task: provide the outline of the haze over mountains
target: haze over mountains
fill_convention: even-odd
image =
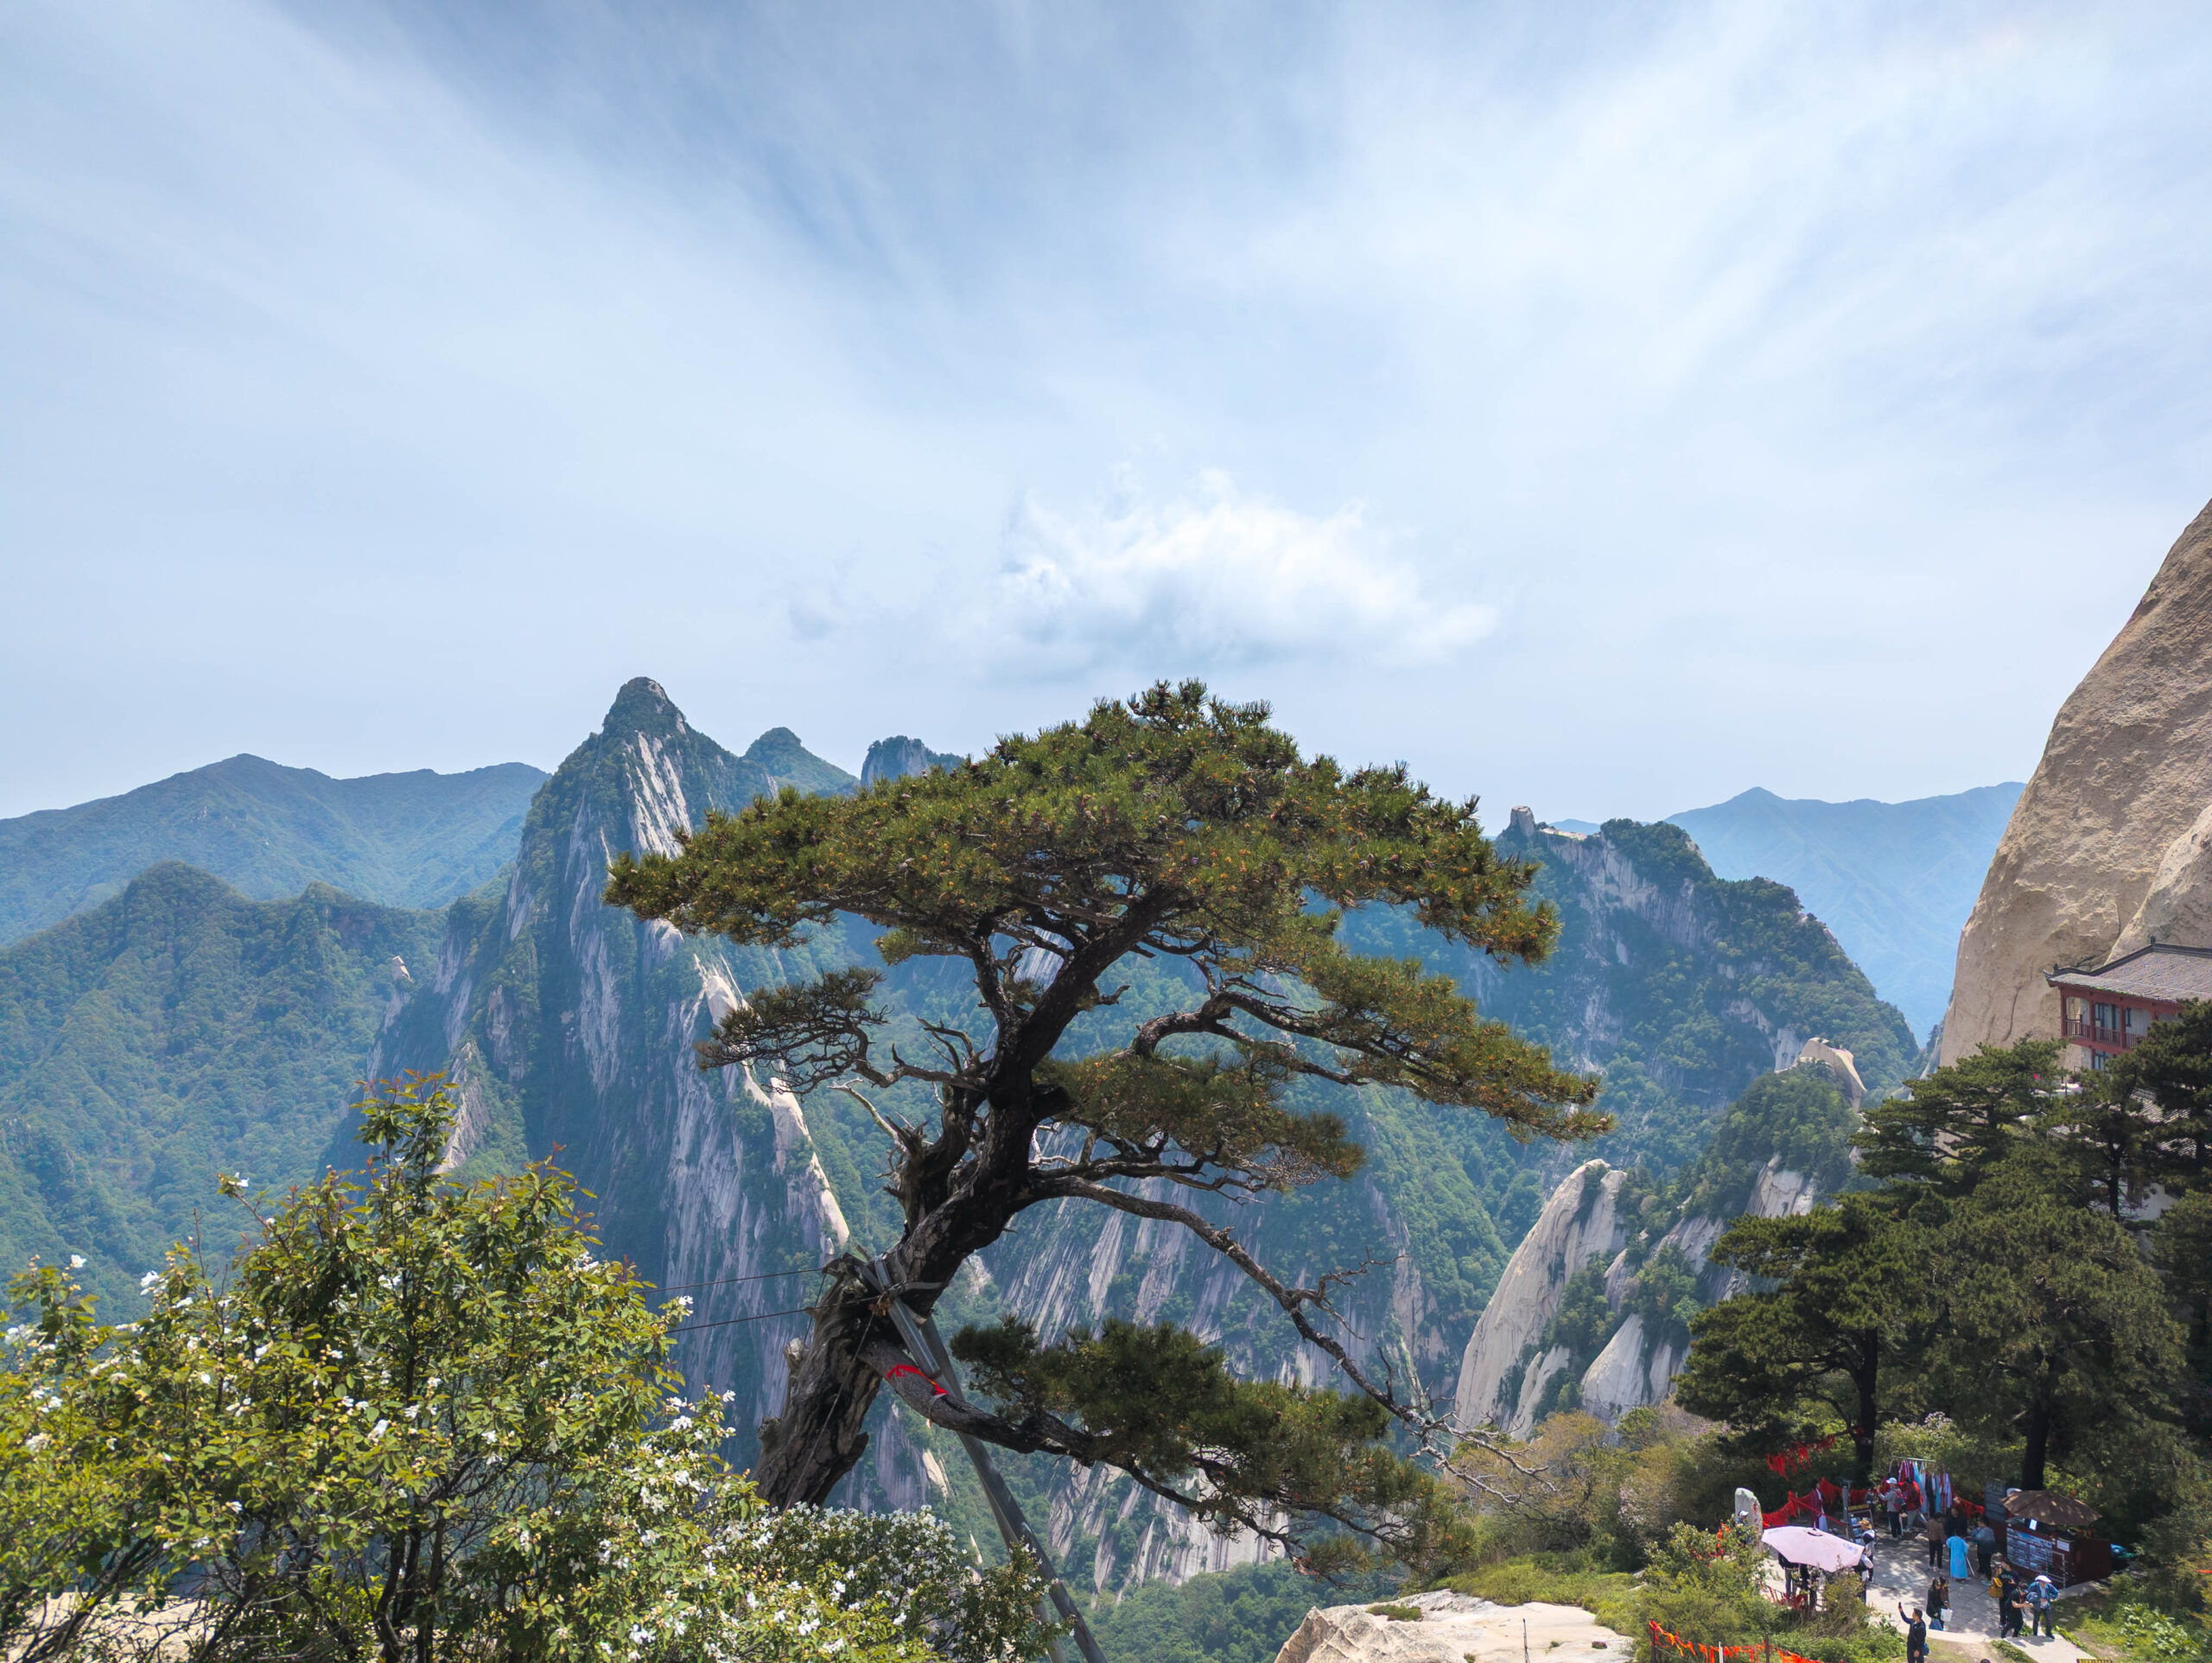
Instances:
[[[0,847],[31,852],[10,881],[76,913],[0,950],[0,1248],[12,1258],[84,1251],[94,1280],[126,1307],[137,1277],[210,1202],[219,1167],[276,1187],[352,1158],[347,1108],[356,1082],[409,1069],[448,1071],[463,1100],[451,1158],[467,1172],[505,1171],[555,1149],[594,1196],[606,1242],[662,1284],[715,1283],[710,1328],[686,1340],[686,1374],[738,1393],[743,1431],[777,1405],[803,1279],[831,1252],[887,1247],[897,1220],[874,1184],[878,1134],[861,1110],[826,1092],[799,1104],[770,1078],[697,1072],[690,1049],[723,1008],[763,986],[875,956],[868,930],[839,927],[778,955],[678,937],[601,903],[607,860],[620,849],[673,848],[677,830],[782,787],[842,793],[863,784],[778,727],[738,754],[696,732],[659,686],[639,677],[551,777],[521,766],[346,782],[245,758],[85,807],[0,824]],[[1603,1071],[1617,1133],[1584,1149],[1517,1145],[1493,1124],[1380,1092],[1317,1088],[1370,1153],[1353,1181],[1270,1198],[1233,1221],[1256,1252],[1304,1280],[1348,1264],[1384,1265],[1340,1298],[1349,1326],[1450,1400],[1474,1328],[1509,1260],[1567,1171],[1590,1154],[1667,1179],[1710,1160],[1729,1106],[1816,1035],[1852,1050],[1871,1090],[1901,1081],[1920,1051],[1911,1025],[1782,883],[1721,878],[1681,827],[1619,821],[1572,836],[1517,813],[1495,830],[1502,852],[1532,858],[1564,927],[1547,963],[1503,971],[1376,910],[1346,921],[1347,938],[1365,950],[1420,954],[1573,1067]],[[1232,1272],[1188,1262],[1180,1239],[1082,1212],[1034,1221],[991,1248],[946,1311],[955,1323],[1013,1311],[1050,1329],[1114,1316],[1189,1322],[1254,1375],[1325,1373]],[[1219,1567],[1252,1551],[1218,1542],[1100,1476],[1045,1466],[1014,1472],[1076,1571],[1100,1588]],[[1911,865],[1914,828],[1951,823],[1920,804],[1886,820],[1864,805],[1786,804],[1757,792],[1705,812],[1700,831],[1736,862],[1797,860],[1845,894],[1886,846]],[[940,1477],[953,1451],[886,1409],[873,1455],[843,1500],[962,1510],[975,1502]],[[869,783],[959,760],[903,735],[872,746],[861,772]],[[937,1011],[946,990],[906,964],[883,987],[894,1023]],[[1778,1131],[1756,1114],[1729,1146],[1730,1181],[1748,1186]],[[1529,1391],[1595,1375],[1587,1359],[1566,1354]],[[207,1244],[219,1254],[231,1227],[209,1212]],[[1618,1396],[1666,1374],[1624,1369]],[[1897,883],[1867,912],[1910,904]],[[351,898],[336,883],[416,905]],[[1132,981],[1177,973],[1137,964]]]
[[[1722,803],[1668,816],[1690,834],[1717,874],[1729,878],[1764,877],[1791,886],[1806,909],[1821,919],[1886,999],[1902,1009],[1923,1039],[1944,1014],[1961,933],[2023,786],[2016,782],[1907,802],[1789,800],[1755,787]]]
[[[762,734],[742,755],[693,730],[652,682],[626,684],[599,730],[539,784],[502,850],[513,798],[535,771],[396,777],[348,796],[306,771],[222,765],[78,811],[33,817],[46,870],[68,873],[78,897],[126,885],[99,904],[0,951],[0,1245],[14,1256],[85,1251],[94,1279],[121,1302],[163,1244],[207,1205],[218,1167],[276,1185],[349,1158],[346,1107],[353,1082],[404,1069],[446,1070],[459,1082],[464,1109],[452,1157],[465,1171],[509,1170],[556,1146],[588,1188],[610,1247],[664,1284],[776,1274],[718,1292],[686,1372],[736,1393],[748,1419],[773,1409],[797,1318],[777,1277],[854,1247],[888,1246],[877,1134],[861,1111],[826,1093],[799,1105],[767,1078],[700,1075],[690,1048],[738,996],[833,963],[875,962],[869,931],[825,930],[802,952],[737,951],[605,907],[605,863],[620,849],[671,847],[709,809],[790,786],[843,791],[859,784],[784,728]],[[1582,839],[1544,831],[1524,816],[1497,829],[1501,848],[1541,862],[1537,889],[1560,911],[1560,949],[1541,966],[1503,972],[1377,911],[1347,924],[1370,950],[1417,953],[1450,968],[1495,1014],[1605,1076],[1619,1130],[1592,1152],[1521,1146],[1480,1116],[1452,1115],[1379,1091],[1336,1094],[1370,1158],[1354,1181],[1271,1199],[1237,1220],[1239,1233],[1293,1274],[1394,1265],[1343,1298],[1346,1320],[1442,1396],[1452,1393],[1467,1336],[1516,1246],[1560,1176],[1585,1152],[1668,1173],[1688,1169],[1722,1112],[1815,1033],[1855,1050],[1878,1090],[1908,1070],[1917,1046],[1895,1010],[1782,885],[1719,879],[1677,827],[1618,821]],[[1306,1375],[1325,1368],[1219,1267],[1187,1265],[1179,1238],[1116,1226],[1118,1216],[1039,1219],[987,1254],[977,1285],[957,1290],[954,1319],[1011,1309],[1049,1326],[1128,1315],[1193,1321],[1243,1370]],[[1039,1510],[1098,1586],[1200,1570],[1230,1551],[1103,1478],[1039,1470]],[[348,898],[319,886],[289,899],[259,900],[173,860],[127,873],[129,861],[183,851],[264,886],[320,866],[400,897],[435,897],[496,856],[498,870],[451,904],[428,910]],[[855,1498],[913,1506],[931,1496],[928,1432],[891,1417]],[[895,1022],[932,1009],[946,995],[911,964],[886,983]],[[947,762],[903,735],[872,747],[871,779]],[[443,830],[410,845],[381,793],[410,790]],[[369,831],[342,811],[370,800]]]
[[[159,860],[181,860],[215,876],[250,899],[296,898],[309,883],[324,882],[357,898],[404,907],[440,906],[488,879],[513,855],[527,804],[546,774],[527,764],[506,763],[448,776],[426,770],[345,779],[241,754],[112,797],[0,821],[0,943],[14,941],[109,898]]]

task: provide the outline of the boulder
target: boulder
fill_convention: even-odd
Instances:
[[[1405,1620],[1372,1614],[1369,1607],[1351,1605],[1313,1609],[1277,1654],[1277,1663],[1520,1663],[1525,1658],[1542,1658],[1546,1663],[1628,1663],[1634,1652],[1629,1639],[1601,1626],[1582,1608],[1537,1603],[1503,1606],[1446,1590],[1414,1596],[1402,1603],[1421,1610],[1419,1620]]]

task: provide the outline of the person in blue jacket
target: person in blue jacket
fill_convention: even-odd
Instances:
[[[1953,1580],[1963,1583],[1969,1577],[1968,1544],[1963,1533],[1952,1533],[1948,1537],[1948,1573]]]
[[[2057,1591],[2056,1585],[2047,1574],[2038,1574],[2026,1590],[2028,1606],[2033,1618],[2033,1634],[2046,1637],[2054,1636],[2054,1604]]]

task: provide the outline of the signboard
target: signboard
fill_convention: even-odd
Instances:
[[[2012,1565],[2030,1577],[2050,1571],[2053,1547],[2052,1540],[2016,1527],[2006,1533],[2005,1558]]]

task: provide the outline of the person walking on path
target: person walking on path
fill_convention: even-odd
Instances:
[[[1928,1628],[1921,1611],[1916,1608],[1909,1613],[1901,1603],[1898,1608],[1899,1616],[1906,1622],[1907,1663],[1928,1663]]]
[[[2001,1592],[1999,1603],[1999,1639],[2016,1638],[2020,1634],[2024,1614],[2025,1602],[2024,1596],[2017,1583],[2007,1583]]]
[[[1948,1578],[1939,1573],[1931,1582],[1928,1592],[1926,1607],[1929,1626],[1932,1630],[1942,1631],[1946,1629],[1945,1615],[1950,1603]]]
[[[1928,1547],[1929,1563],[1931,1570],[1942,1568],[1946,1538],[1941,1516],[1931,1513],[1927,1518],[1923,1533]]]
[[[1886,1514],[1890,1534],[1894,1540],[1901,1537],[1904,1507],[1904,1495],[1895,1477],[1891,1476],[1884,1482],[1879,1493]]]
[[[2055,1637],[2053,1609],[2057,1590],[2047,1574],[2039,1574],[2025,1590],[2026,1602],[2033,1618],[2032,1633],[2042,1637]]]
[[[1995,1533],[1985,1519],[1975,1525],[1971,1538],[1976,1558],[1976,1575],[1984,1580],[1989,1577],[1995,1545]]]
[[[1952,1579],[1961,1582],[1966,1581],[1969,1574],[1967,1543],[1962,1533],[1954,1533],[1948,1538],[1948,1574]]]

